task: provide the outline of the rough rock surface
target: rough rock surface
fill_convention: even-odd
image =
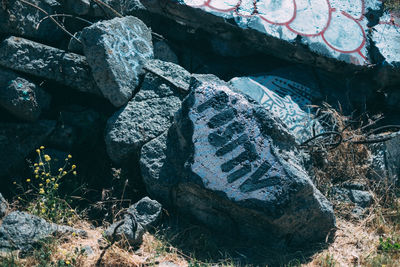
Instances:
[[[317,120],[314,119],[313,116],[307,108],[301,109],[299,105],[292,98],[292,97],[301,104],[305,105],[306,100],[295,95],[290,95],[290,92],[281,92],[282,97],[265,86],[256,81],[256,79],[249,77],[233,78],[230,82],[238,91],[249,96],[263,106],[276,117],[280,119],[291,134],[295,136],[297,142],[300,143],[304,142],[313,136],[313,133],[318,134],[322,133],[323,129]],[[304,86],[297,84],[297,88],[295,87],[297,83],[291,82],[293,88],[297,89],[300,88],[306,92]],[[283,79],[277,79],[277,81],[282,80]]]
[[[143,22],[132,16],[121,18],[117,18],[107,21],[102,21],[84,29],[80,37],[83,42],[84,48],[84,52],[91,67],[94,79],[105,97],[115,106],[119,107],[127,103],[131,98],[135,89],[139,84],[139,80],[140,76],[143,72],[142,67],[145,62],[153,57],[153,49],[151,32]]]
[[[148,227],[154,226],[161,217],[161,212],[162,206],[158,202],[147,197],[145,197],[130,207],[129,207],[123,220],[117,222],[111,225],[105,232],[105,236],[112,240],[115,230],[116,232],[115,236],[118,240],[124,237],[128,241],[130,245],[137,245],[142,243],[142,239],[144,232],[150,228]]]
[[[2,219],[6,214],[8,210],[8,203],[2,195],[0,192],[0,219]]]
[[[180,108],[181,102],[187,91],[189,86],[190,74],[180,66],[170,63],[157,60],[152,60],[144,67],[147,71],[144,81],[140,90],[130,102],[116,113],[108,120],[106,130],[106,142],[108,154],[113,161],[119,163],[129,159],[131,156],[138,157],[141,148],[144,144],[165,132],[171,126],[174,114]]]
[[[0,66],[22,72],[34,75],[43,78],[53,80],[74,88],[80,91],[96,94],[101,96],[101,93],[97,87],[92,77],[89,65],[88,65],[84,56],[79,55],[61,50],[25,39],[13,36],[4,40],[0,45]]]
[[[49,121],[41,120],[35,123],[0,123],[0,176],[6,175],[11,170],[23,164],[26,156],[36,148],[43,144],[43,142],[46,138],[55,128],[56,122],[54,121]]]
[[[400,132],[398,132],[393,134],[393,139],[389,140],[382,143],[373,144],[369,145],[372,153],[372,165],[374,168],[373,173],[371,173],[371,176],[380,179],[387,177],[391,183],[396,183],[399,181],[400,173]]]
[[[158,41],[154,43],[154,58],[157,59],[164,61],[170,62],[172,63],[179,64],[179,61],[177,56],[175,53],[167,43],[168,42],[162,41]]]
[[[141,158],[141,168],[145,183],[153,196],[168,203],[173,203],[183,211],[187,211],[208,225],[225,230],[237,231],[240,235],[255,238],[268,234],[269,238],[268,242],[277,242],[282,245],[298,245],[313,241],[322,240],[335,225],[335,219],[331,205],[314,186],[299,161],[294,137],[260,105],[248,98],[231,90],[226,84],[212,76],[196,76],[192,83],[191,92],[185,99],[172,127],[169,132],[143,146]]]
[[[58,234],[74,233],[84,236],[88,235],[85,231],[72,228],[67,226],[63,226],[50,223],[39,217],[23,212],[16,211],[9,214],[4,218],[0,227],[0,251],[5,251],[20,250],[25,252],[33,249],[38,242],[48,237]]]
[[[0,105],[18,118],[29,121],[34,121],[38,119],[43,109],[47,109],[50,104],[50,96],[42,89],[35,84],[20,76],[10,71],[0,68]]]
[[[42,20],[44,16],[42,12],[27,4],[17,0],[2,1],[0,9],[0,33],[11,35],[23,36],[23,37],[46,41],[52,43],[59,41],[64,37],[64,33],[49,19],[42,21],[38,28],[38,23]],[[53,0],[30,0],[29,2],[41,8],[50,14],[61,13],[62,7],[59,1]]]

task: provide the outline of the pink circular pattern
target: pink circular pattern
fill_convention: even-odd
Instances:
[[[365,11],[365,0],[266,0],[262,1],[252,0],[184,0],[185,4],[194,7],[206,7],[219,12],[235,12],[236,16],[248,17],[257,16],[265,22],[274,25],[279,25],[284,26],[292,32],[298,35],[306,37],[316,37],[320,36],[329,48],[340,53],[349,54],[355,53],[359,55],[367,62],[366,56],[361,52],[366,43],[366,34],[361,22],[364,18]],[[253,14],[242,13],[241,6],[245,1],[249,7],[249,1],[253,1]],[[333,37],[343,37],[348,40],[338,40]],[[335,25],[340,22],[345,22],[349,24]],[[308,24],[303,22],[312,19]],[[342,10],[347,8],[349,10]]]

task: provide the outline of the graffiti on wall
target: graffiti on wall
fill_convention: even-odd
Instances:
[[[323,128],[318,121],[314,119],[307,105],[311,105],[311,89],[286,79],[274,76],[262,76],[260,77],[249,77],[235,78],[230,81],[233,86],[240,92],[249,96],[264,107],[274,116],[282,121],[290,133],[294,135],[299,144],[312,137],[314,133],[318,134],[323,132]]]
[[[133,71],[133,77],[138,77],[140,69],[140,59],[147,58],[152,58],[153,54],[153,49],[147,40],[144,39],[143,35],[143,30],[140,26],[136,25],[130,25],[131,27],[126,26],[126,24],[122,22],[118,22],[118,23],[113,30],[113,34],[109,34],[103,37],[104,44],[108,49],[108,57],[115,57],[115,62],[120,62],[120,68],[123,68],[123,72],[130,76]]]
[[[201,8],[219,15],[226,16],[231,16],[243,20],[243,24],[247,27],[260,28],[254,26],[254,20],[262,24],[266,33],[279,38],[289,40],[294,40],[298,35],[303,37],[307,43],[315,43],[309,48],[323,52],[325,50],[339,58],[347,54],[351,63],[363,65],[368,63],[366,46],[367,42],[368,21],[365,17],[369,8],[377,10],[382,3],[378,0],[182,0],[187,5],[197,8]],[[392,23],[392,27],[399,28],[399,25]],[[320,43],[326,48],[321,49]]]

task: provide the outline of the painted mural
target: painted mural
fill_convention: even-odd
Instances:
[[[350,63],[361,65],[369,64],[367,48],[368,33],[372,30],[367,26],[368,22],[366,16],[369,10],[379,10],[382,2],[378,0],[180,0],[189,6],[200,8],[217,15],[225,17],[233,17],[241,27],[256,29],[278,38],[293,42],[297,36],[301,36],[303,43],[307,44],[312,50],[322,54],[327,54]],[[385,38],[385,33],[390,32],[400,39],[400,26],[391,18],[383,18],[376,28],[373,38]],[[395,49],[399,46],[395,43],[386,45],[389,49]],[[382,23],[388,29],[382,30]]]

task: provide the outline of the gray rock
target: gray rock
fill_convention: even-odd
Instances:
[[[135,204],[128,208],[127,213],[124,217],[124,219],[113,224],[108,228],[106,229],[105,234],[106,237],[111,240],[115,237],[118,241],[119,240],[124,237],[132,246],[141,244],[143,235],[148,228],[155,226],[159,219],[160,219],[162,206],[158,202],[147,197],[145,197]]]
[[[392,133],[392,139],[384,142],[373,144],[368,145],[368,146],[372,153],[372,159],[371,165],[373,168],[369,175],[372,178],[379,180],[387,179],[390,183],[394,184],[399,181],[400,173],[400,132]]]
[[[88,245],[87,245],[83,247],[82,250],[87,256],[90,256],[94,254],[94,252],[92,247]]]
[[[6,1],[2,1],[2,6],[0,9],[0,33],[10,35],[14,35],[41,40],[52,43],[55,43],[61,40],[64,36],[64,34],[60,28],[53,23],[50,19],[42,20],[45,16],[41,11],[27,4],[17,0],[8,0]],[[62,13],[62,6],[57,0],[33,0],[29,2],[39,7],[50,14]],[[40,21],[40,26],[38,26]]]
[[[233,91],[223,82],[212,76],[195,76],[191,85],[191,92],[182,103],[182,107],[175,117],[174,122],[168,133],[161,136],[145,145],[141,153],[141,167],[143,178],[152,196],[175,206],[184,214],[191,214],[204,223],[221,231],[225,231],[276,245],[303,245],[311,242],[324,240],[329,232],[335,227],[335,219],[331,205],[314,186],[300,162],[294,137],[273,117],[261,106],[249,98]]]
[[[85,57],[77,54],[71,53],[25,39],[13,36],[4,40],[0,45],[0,66],[12,69],[18,71],[34,75],[39,77],[56,81],[65,85],[70,86],[80,91],[95,94],[101,96],[101,93],[97,87],[91,75],[90,68],[87,63]]]
[[[179,61],[177,56],[175,53],[165,41],[158,41],[154,43],[154,58],[157,59],[168,62],[179,64]]]
[[[365,208],[371,205],[373,201],[373,198],[370,192],[360,190],[356,190],[352,189],[354,190],[350,190],[350,197],[353,202],[363,208]]]
[[[29,121],[36,121],[39,117],[43,109],[49,108],[51,97],[45,91],[35,84],[20,76],[10,71],[0,68],[0,105],[5,109],[18,118]]]
[[[7,214],[8,208],[9,207],[8,203],[2,195],[0,192],[0,219],[1,219]]]
[[[150,72],[160,77],[169,82],[173,85],[179,89],[183,91],[188,91],[189,89],[191,76],[185,69],[175,64],[173,64],[155,59],[157,60],[151,60],[147,61],[144,67],[147,72]]]
[[[0,123],[0,176],[8,175],[11,170],[24,165],[24,159],[36,148],[43,144],[45,140],[55,128],[56,122],[54,121],[41,120],[35,123]]]
[[[0,251],[6,251],[19,250],[25,252],[32,250],[40,241],[52,236],[75,232],[77,235],[87,236],[86,232],[82,230],[72,228],[67,226],[63,226],[50,223],[39,217],[23,212],[16,211],[9,214],[4,218],[0,227]]]
[[[94,79],[105,97],[115,106],[119,107],[127,103],[131,98],[135,89],[139,84],[139,80],[140,76],[143,72],[143,64],[149,59],[153,58],[153,48],[151,38],[151,32],[143,22],[136,18],[129,16],[130,17],[117,18],[107,21],[99,22],[83,30],[81,36],[84,46],[84,52],[91,67]]]
[[[181,102],[189,85],[185,83],[190,79],[190,74],[178,65],[171,63],[155,60],[146,66],[147,73],[140,90],[130,102],[110,118],[107,123],[105,140],[108,154],[114,162],[120,163],[130,159],[132,157],[137,159],[141,148],[144,144],[160,135],[170,127],[175,113],[180,108]]]
[[[157,199],[163,203],[168,203],[169,201],[171,184],[175,184],[172,180],[174,176],[173,171],[168,168],[167,160],[167,141],[168,133],[166,130],[163,134],[147,143],[142,147],[140,158],[140,167],[142,176],[148,192],[152,195],[157,197]]]

